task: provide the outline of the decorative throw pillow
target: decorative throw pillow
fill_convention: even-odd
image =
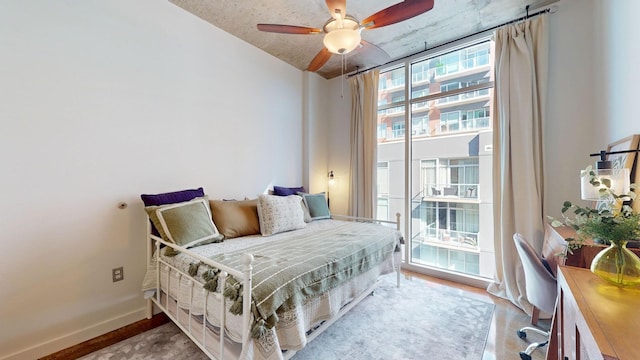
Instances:
[[[282,232],[304,228],[306,225],[301,204],[301,197],[297,195],[282,196],[268,195],[260,195],[258,198],[258,207],[257,205],[261,234],[267,236]]]
[[[141,198],[145,206],[158,206],[177,203],[188,201],[192,200],[196,198],[205,196],[203,188],[201,187],[195,189],[188,189],[179,191],[156,194],[141,194]],[[152,222],[151,226],[152,234],[157,236],[161,236],[160,232]]]
[[[299,192],[306,192],[304,188],[305,187],[288,187],[274,186],[273,193],[273,195],[280,196],[284,196],[295,195]]]
[[[202,197],[205,195],[202,187],[195,189],[190,189],[172,192],[156,194],[142,194],[141,198],[145,206],[157,206],[178,203],[182,202],[189,201],[198,197]]]
[[[211,200],[209,201],[214,223],[220,232],[227,239],[243,236],[260,234],[260,226],[257,209],[258,202],[257,198],[252,200],[233,201],[225,200]]]
[[[303,199],[301,197],[301,206],[303,210],[303,218],[305,222],[305,223],[309,223],[313,221],[309,212],[309,210]],[[300,192],[299,194],[301,194]]]
[[[304,204],[308,210],[311,221],[315,220],[326,219],[331,217],[329,208],[326,199],[324,191],[323,193],[314,194],[298,193],[303,199]]]
[[[151,220],[159,231],[163,239],[186,248],[222,241],[223,237],[218,231],[213,222],[209,208],[208,198],[204,197],[185,202],[174,204],[158,206],[150,206],[145,208]],[[176,254],[175,250],[168,247],[164,254],[171,256]]]

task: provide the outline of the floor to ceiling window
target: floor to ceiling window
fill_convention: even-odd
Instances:
[[[488,278],[492,276],[494,263],[491,177],[492,169],[492,130],[490,118],[493,92],[492,41],[486,39],[418,59],[413,59],[381,71],[379,83],[378,124],[378,217],[387,219],[399,212],[403,217],[408,213],[406,234],[405,263],[414,267],[446,272],[458,275]]]

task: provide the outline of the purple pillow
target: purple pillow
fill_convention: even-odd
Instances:
[[[273,195],[282,196],[297,195],[298,192],[301,192],[306,193],[304,187],[286,187],[274,186],[273,193]]]
[[[198,197],[204,197],[204,192],[202,186],[201,188],[184,190],[173,192],[157,194],[142,194],[141,198],[145,206],[155,206],[171,204],[189,201]]]
[[[172,192],[157,194],[142,194],[141,198],[145,206],[157,206],[178,203],[192,200],[198,197],[204,197],[204,191],[202,187],[195,189],[190,189]],[[152,235],[160,236],[159,233],[152,222],[151,225]]]

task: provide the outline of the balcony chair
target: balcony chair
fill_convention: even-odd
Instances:
[[[475,197],[476,188],[470,187],[471,188],[467,188],[466,193],[466,197],[469,198],[475,198],[476,196]]]
[[[521,234],[516,233],[513,237],[520,259],[523,265],[525,278],[525,286],[528,301],[533,305],[533,309],[531,317],[531,325],[537,325],[540,310],[552,315],[555,310],[557,294],[557,284],[556,279],[551,270]],[[550,331],[544,331],[535,327],[530,327],[526,326],[517,331],[518,337],[522,339],[526,338],[526,331],[531,331],[547,337],[545,341],[532,343],[523,351],[519,353],[521,360],[530,360],[532,351],[548,344]]]
[[[468,245],[472,247],[477,247],[477,241],[475,238],[467,236],[463,236],[461,242],[464,245]]]

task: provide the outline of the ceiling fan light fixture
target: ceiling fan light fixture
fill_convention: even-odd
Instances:
[[[358,30],[348,29],[337,29],[325,35],[323,42],[326,48],[331,52],[337,54],[346,54],[354,50],[358,46],[361,41],[360,33]]]
[[[332,19],[326,23],[323,29],[326,33],[323,39],[323,44],[331,53],[340,54],[346,54],[357,48],[361,41],[361,36],[360,34],[362,29],[356,19],[348,15],[345,18],[340,20]]]

